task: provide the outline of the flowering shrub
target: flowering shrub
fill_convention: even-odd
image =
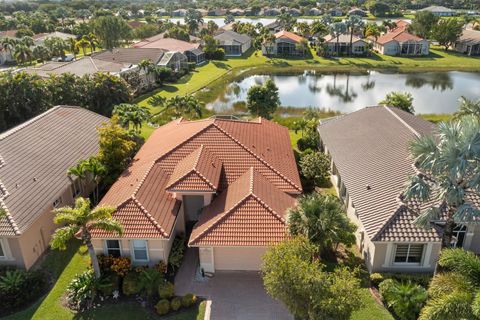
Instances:
[[[119,257],[117,258],[113,258],[113,262],[110,268],[110,270],[118,275],[118,276],[123,277],[130,271],[131,267],[131,262],[130,258],[126,257]]]
[[[167,264],[165,262],[161,261],[160,261],[156,264],[155,264],[154,268],[158,271],[162,273],[166,273],[167,271]]]

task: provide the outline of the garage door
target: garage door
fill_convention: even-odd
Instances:
[[[214,265],[216,270],[260,270],[261,263],[261,259],[266,250],[266,247],[241,247],[237,248],[233,247],[226,248],[220,247],[214,247]]]

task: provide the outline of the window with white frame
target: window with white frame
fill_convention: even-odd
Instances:
[[[109,255],[116,257],[120,257],[121,255],[121,249],[119,240],[106,240],[105,242],[106,250],[106,254]]]
[[[464,243],[465,238],[467,231],[467,226],[465,225],[456,225],[453,230],[453,236],[452,240],[451,247],[456,248],[462,248]]]
[[[54,208],[58,208],[62,203],[62,198],[60,197],[58,198],[53,202],[53,206]]]
[[[397,244],[395,252],[394,263],[403,263],[420,264],[422,261],[424,249],[424,244]]]
[[[149,259],[148,254],[148,250],[147,241],[145,240],[134,240],[132,241],[133,259],[135,261],[148,261]]]

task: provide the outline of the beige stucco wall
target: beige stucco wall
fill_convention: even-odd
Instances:
[[[73,196],[70,183],[68,184],[61,194],[53,196],[49,203],[45,205],[44,213],[38,217],[24,233],[17,237],[8,239],[8,244],[11,255],[9,259],[5,260],[0,260],[0,264],[12,264],[27,269],[31,268],[38,259],[48,248],[51,236],[58,226],[53,221],[54,215],[52,214],[53,206],[53,202],[61,196],[62,202],[59,206],[71,206],[74,202]],[[83,195],[87,194],[94,189],[92,186],[85,186],[86,191]]]
[[[132,264],[137,265],[148,265],[152,266],[160,261],[167,261],[168,255],[166,255],[166,249],[168,240],[158,239],[141,239],[147,241],[148,253],[149,262],[137,262],[133,261],[132,254],[131,242],[133,239],[112,238],[108,240],[119,240],[121,248],[122,256],[129,257],[132,259]],[[105,254],[105,239],[93,239],[92,241],[96,254]]]

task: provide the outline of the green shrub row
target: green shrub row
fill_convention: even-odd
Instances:
[[[160,315],[165,315],[172,311],[178,311],[181,307],[186,308],[193,306],[197,301],[197,297],[193,294],[189,293],[182,297],[173,297],[173,295],[167,298],[167,297],[162,298],[155,306],[156,311]],[[168,299],[171,298],[171,300]]]

